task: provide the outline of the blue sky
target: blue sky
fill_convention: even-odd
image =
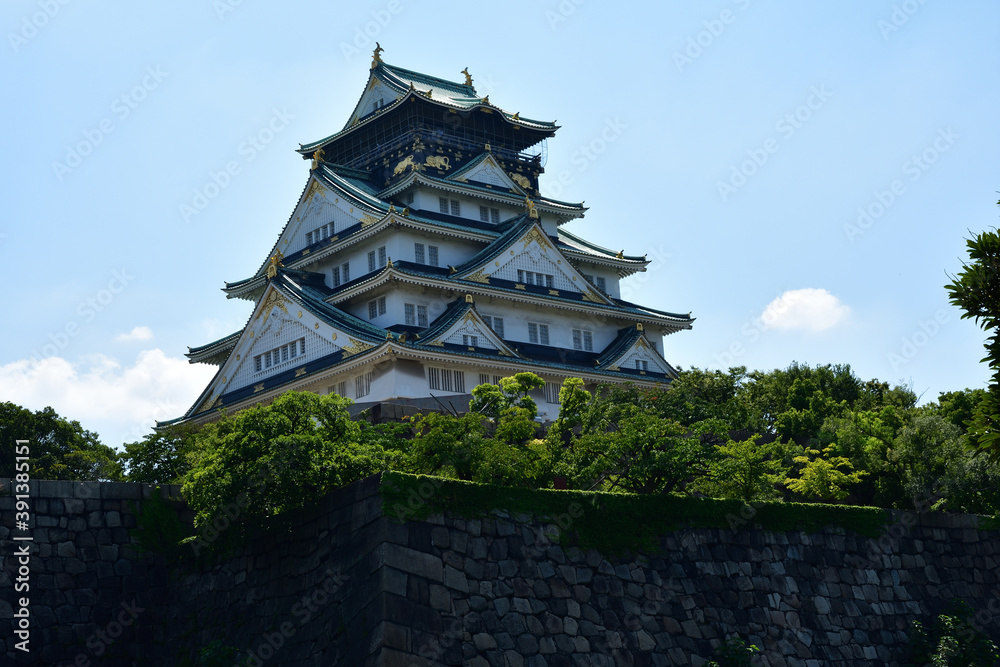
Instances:
[[[143,437],[153,421],[182,415],[208,381],[214,367],[187,365],[183,352],[241,328],[252,304],[226,299],[220,287],[253,274],[270,249],[305,184],[309,165],[293,149],[341,128],[366,84],[373,41],[380,41],[385,62],[455,80],[467,66],[479,91],[499,107],[563,126],[549,143],[543,192],[591,207],[569,230],[606,246],[651,257],[649,271],[623,284],[626,299],[697,317],[694,329],[665,339],[666,357],[677,367],[778,369],[792,363],[850,363],[858,376],[908,384],[927,401],[942,391],[985,386],[984,333],[949,305],[943,286],[961,265],[968,233],[997,226],[1000,85],[1000,5],[985,0],[956,3],[926,0],[807,3],[726,0],[692,3],[505,2],[499,10],[469,2],[265,3],[259,0],[88,5],[78,2],[8,0],[1,9],[4,115],[0,261],[14,277],[0,334],[0,399],[38,410],[48,404],[116,446]]]

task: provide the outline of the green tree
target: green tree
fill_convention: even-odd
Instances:
[[[920,621],[912,621],[909,642],[913,664],[941,667],[992,667],[1000,657],[997,647],[973,620],[973,610],[961,600],[953,599],[944,612],[937,617],[929,633]]]
[[[724,444],[717,446],[718,457],[708,463],[708,474],[695,483],[694,488],[712,497],[738,499],[748,502],[771,499],[776,497],[775,483],[784,480],[788,468],[783,464],[779,442],[775,442],[767,445],[757,445],[760,435],[754,435],[745,440],[735,441],[730,439]]]
[[[995,230],[983,232],[966,241],[970,262],[963,264],[963,268],[946,287],[951,303],[964,311],[961,317],[974,319],[989,335],[985,344],[987,355],[982,361],[986,362],[993,373],[988,394],[977,406],[969,430],[970,444],[993,460],[1000,460],[1000,233]]]
[[[15,472],[15,450],[17,440],[28,440],[30,473],[31,479],[116,481],[122,479],[122,466],[114,449],[101,443],[97,434],[86,430],[76,421],[70,421],[60,416],[50,407],[34,412],[9,402],[0,403],[0,477],[13,477]]]
[[[124,444],[125,451],[120,454],[120,460],[126,465],[125,481],[152,484],[172,484],[179,483],[190,468],[189,455],[197,449],[197,440],[199,428],[187,425],[179,425],[150,433],[140,441]]]
[[[192,456],[192,466],[186,476],[183,491],[188,503],[196,513],[196,526],[209,522],[227,507],[238,506],[242,517],[262,518],[299,508],[334,489],[385,469],[385,452],[378,446],[360,444],[360,427],[349,418],[347,408],[351,401],[334,395],[318,396],[309,392],[286,392],[268,405],[258,405],[221,420],[201,441],[201,446]]]
[[[483,384],[476,387],[471,392],[473,397],[468,410],[493,419],[497,419],[508,409],[514,407],[525,409],[530,413],[530,418],[534,419],[537,415],[537,405],[529,395],[530,391],[543,387],[546,382],[534,373],[522,372],[510,377],[501,378],[499,385]]]
[[[833,455],[829,447],[821,451],[807,448],[806,455],[794,457],[794,461],[804,465],[797,478],[786,478],[786,486],[791,490],[804,496],[824,501],[842,500],[849,495],[848,487],[858,483],[867,473],[859,471],[847,472],[841,469],[852,470],[853,466],[847,458]]]

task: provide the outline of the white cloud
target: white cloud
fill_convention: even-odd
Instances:
[[[149,327],[143,326],[137,326],[127,333],[119,334],[115,339],[120,342],[145,341],[150,341],[153,337],[153,332]]]
[[[52,406],[62,417],[80,422],[84,428],[98,433],[103,443],[114,447],[140,439],[149,432],[155,420],[171,419],[183,415],[207,384],[217,369],[213,366],[189,364],[185,358],[169,358],[159,349],[141,351],[133,364],[124,367],[117,359],[103,355],[91,355],[74,362],[58,357],[49,357],[42,360],[21,360],[0,367],[0,401],[8,401],[32,410]]]
[[[766,328],[786,330],[803,330],[817,332],[829,329],[845,321],[850,312],[850,308],[825,289],[807,288],[787,291],[767,305],[761,314],[760,318]]]

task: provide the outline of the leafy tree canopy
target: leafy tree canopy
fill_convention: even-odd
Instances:
[[[15,463],[16,440],[27,440],[30,451],[30,476],[34,479],[65,480],[107,480],[116,481],[122,479],[122,468],[115,450],[101,443],[96,433],[85,430],[78,421],[70,421],[61,417],[50,407],[34,412],[9,402],[0,403],[0,477],[13,477]]]

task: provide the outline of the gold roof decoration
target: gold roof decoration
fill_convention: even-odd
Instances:
[[[526,209],[530,218],[538,220],[539,216],[534,203],[530,198],[526,196],[525,199],[525,203]]]
[[[277,274],[278,268],[283,267],[282,261],[284,256],[279,250],[270,258],[266,276],[269,280],[274,278]]]
[[[324,152],[322,148],[316,150],[313,154],[312,161],[311,170],[315,170],[319,167],[322,160],[324,156]]]
[[[465,76],[465,85],[472,86],[473,80],[469,72],[467,67],[460,72]]]
[[[374,69],[379,63],[383,62],[380,55],[384,50],[377,41],[376,46],[373,52],[373,59],[371,65],[371,69]]]

